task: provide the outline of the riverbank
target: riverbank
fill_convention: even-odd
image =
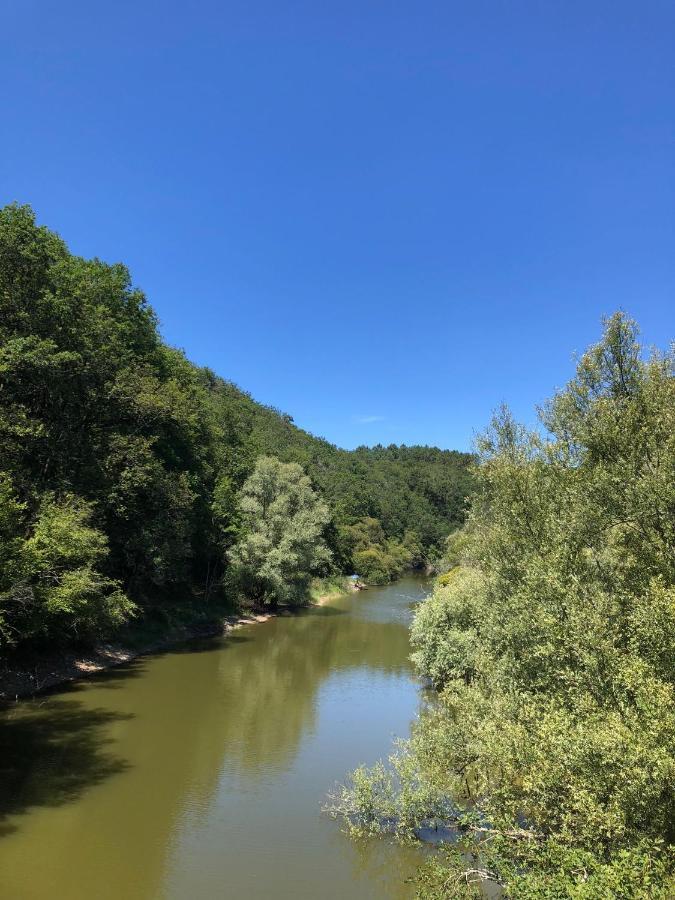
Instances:
[[[322,605],[330,601],[350,593],[365,589],[365,585],[358,580],[342,576],[338,576],[320,579],[314,579],[310,585],[309,596],[311,605]]]
[[[36,695],[62,685],[126,663],[140,656],[155,653],[189,640],[222,636],[245,625],[261,624],[274,617],[292,615],[313,606],[321,606],[358,588],[345,578],[315,579],[312,584],[307,604],[295,608],[283,607],[273,610],[251,610],[239,613],[214,613],[211,619],[200,618],[195,621],[148,628],[131,629],[126,640],[98,644],[86,652],[68,650],[32,657],[0,670],[0,703],[10,703],[19,699]]]
[[[324,606],[233,631],[228,638],[205,640],[150,655],[7,707],[3,717],[0,866],[1,897],[82,900],[150,900],[161,897],[206,900],[223,894],[250,900],[316,898],[323,900],[410,900],[414,889],[404,881],[415,872],[420,849],[377,840],[359,848],[359,856],[338,825],[321,811],[325,795],[360,759],[385,757],[393,734],[405,738],[423,699],[409,659],[408,623],[413,606],[428,592],[422,579],[405,578],[395,585],[349,594]]]

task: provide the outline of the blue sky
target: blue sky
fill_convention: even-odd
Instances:
[[[159,314],[163,335],[190,356],[295,417],[296,423],[341,445],[400,442],[466,448],[502,399],[523,419],[572,374],[571,355],[598,337],[601,316],[621,307],[639,319],[645,341],[663,346],[675,336],[675,7],[671,0],[411,2],[229,2],[0,0],[2,135],[0,142],[0,204],[12,200],[33,204],[40,221],[59,231],[76,253],[125,262]]]

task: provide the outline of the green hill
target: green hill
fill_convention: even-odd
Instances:
[[[8,206],[0,211],[0,637],[3,645],[89,638],[117,628],[134,611],[205,602],[223,588],[227,551],[238,534],[237,493],[262,454],[300,463],[330,507],[332,520],[325,533],[335,570],[348,573],[356,566],[374,582],[393,577],[405,566],[422,562],[463,519],[472,456],[428,447],[376,447],[345,451],[296,427],[290,416],[255,402],[248,394],[206,369],[196,367],[161,340],[154,312],[124,266],[75,257],[56,234],[37,224],[29,207]]]

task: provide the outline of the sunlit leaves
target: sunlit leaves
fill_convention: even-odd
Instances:
[[[675,832],[675,693],[675,358],[672,354],[643,359],[634,324],[620,314],[607,321],[604,339],[580,358],[575,379],[544,409],[541,432],[528,432],[503,408],[479,443],[481,458],[471,513],[464,534],[449,547],[450,569],[417,613],[412,632],[415,664],[442,690],[438,707],[421,717],[408,752],[430,799],[436,787],[471,804],[473,822],[466,826],[463,852],[432,861],[420,876],[421,897],[471,896],[484,880],[498,881],[512,897],[671,897],[673,852],[666,846]],[[404,798],[396,789],[388,799],[388,815],[395,815]],[[366,796],[366,773],[361,773],[360,796]],[[522,827],[534,837],[523,841]],[[427,818],[438,813],[431,802]]]

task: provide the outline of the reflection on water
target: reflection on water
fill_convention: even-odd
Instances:
[[[0,895],[15,898],[209,898],[213,897],[364,898],[408,896],[402,882],[412,863],[411,855],[381,842],[359,845],[345,839],[336,824],[319,813],[327,789],[360,761],[371,762],[389,751],[392,734],[404,735],[419,703],[418,687],[409,671],[407,628],[411,607],[427,590],[421,579],[406,579],[399,584],[346,598],[307,613],[241,629],[227,639],[193,643],[173,651],[146,658],[8,711],[0,724]]]
[[[0,731],[0,834],[8,834],[16,828],[13,817],[37,806],[55,806],[75,799],[87,788],[125,769],[127,762],[107,752],[107,741],[100,734],[101,727],[119,717],[116,713],[101,709],[86,709],[76,702],[54,699],[42,708],[36,703],[4,717]]]

